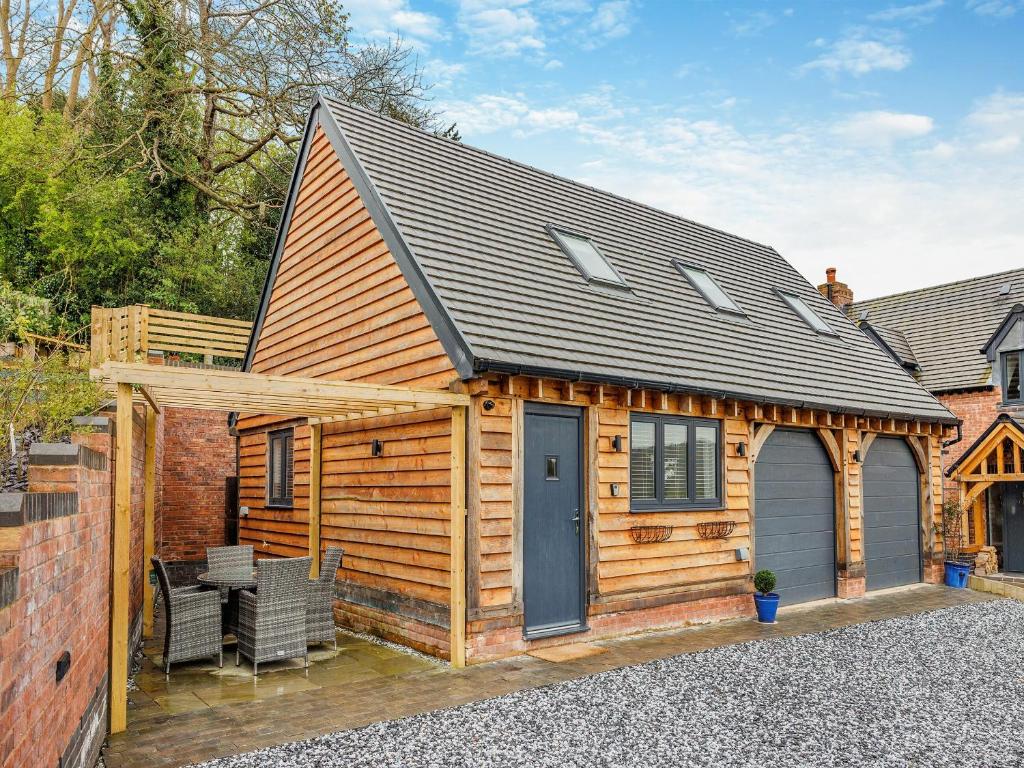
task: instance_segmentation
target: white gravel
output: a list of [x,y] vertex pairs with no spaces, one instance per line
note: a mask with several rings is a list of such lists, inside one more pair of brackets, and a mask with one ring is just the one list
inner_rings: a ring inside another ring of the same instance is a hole
[[1000,600],[859,625],[812,635],[750,642],[666,659],[502,697],[205,763],[205,768],[397,768],[625,766],[951,766],[958,768],[1024,766],[1024,603]]

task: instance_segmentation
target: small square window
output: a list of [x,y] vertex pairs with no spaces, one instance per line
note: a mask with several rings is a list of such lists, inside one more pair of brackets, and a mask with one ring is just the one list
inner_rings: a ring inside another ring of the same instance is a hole
[[627,283],[592,241],[587,237],[549,226],[548,231],[577,268],[589,282],[596,282],[628,289]]
[[742,310],[710,275],[705,269],[683,263],[679,261],[673,261],[676,267],[706,301],[716,309],[741,315],[745,314]]
[[777,291],[778,294],[797,315],[810,327],[818,333],[827,335],[838,336],[838,334],[823,320],[819,317],[803,299],[793,294],[782,291]]
[[558,467],[558,456],[546,456],[545,459],[546,464],[545,471],[545,480],[559,480]]

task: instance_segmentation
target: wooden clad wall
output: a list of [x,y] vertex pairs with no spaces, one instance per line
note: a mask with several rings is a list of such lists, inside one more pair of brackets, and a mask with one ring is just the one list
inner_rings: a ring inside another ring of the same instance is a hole
[[293,450],[294,471],[293,480],[293,505],[289,508],[272,508],[267,506],[267,432],[263,430],[244,433],[239,438],[239,505],[249,507],[248,516],[240,518],[239,544],[252,544],[257,554],[291,557],[308,555],[308,537],[310,428],[303,422],[280,422],[264,419],[274,430],[293,423],[295,427]]
[[309,153],[281,259],[251,367],[254,372],[443,388],[456,376],[453,367],[323,131],[317,127]]
[[[447,604],[450,587],[450,475],[451,411],[447,408],[360,420],[323,424],[321,520],[321,546],[339,545],[345,550],[341,579],[355,584],[439,604]],[[382,440],[382,457],[371,456],[371,440]]]
[[[251,369],[255,372],[445,389],[457,374],[323,131],[315,130]],[[447,605],[450,586],[450,409],[323,424],[320,546],[340,545],[346,552],[339,579],[362,588]],[[241,522],[240,540],[269,555],[294,556],[308,553],[310,428],[301,421],[295,433],[295,501],[293,509],[266,508],[266,432],[289,423],[269,417],[247,416],[240,419],[240,503],[250,507],[249,517]],[[371,440],[383,441],[383,457],[371,457]]]

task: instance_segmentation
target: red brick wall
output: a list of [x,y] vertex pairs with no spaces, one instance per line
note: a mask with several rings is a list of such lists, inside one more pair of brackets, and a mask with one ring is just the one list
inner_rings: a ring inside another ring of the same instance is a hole
[[[5,768],[26,768],[58,765],[64,756],[70,765],[93,757],[106,731],[105,697],[109,639],[108,617],[109,605],[111,478],[109,470],[74,466],[30,467],[30,488],[36,492],[64,492],[70,487],[78,490],[78,510],[70,514],[21,526],[21,544],[16,556],[19,573],[18,596],[12,604],[0,609],[0,767]],[[68,674],[59,684],[55,680],[55,663],[66,649],[72,655]]]
[[999,413],[1000,393],[996,390],[938,395],[938,399],[957,416],[963,420],[963,440],[947,448],[944,457],[943,465],[946,469],[955,462],[992,423]]
[[228,433],[227,412],[168,408],[162,413],[162,457],[160,482],[161,500],[159,507],[160,528],[156,538],[158,556],[170,562],[202,560],[206,555],[206,547],[225,544],[225,479],[235,474],[235,438]]

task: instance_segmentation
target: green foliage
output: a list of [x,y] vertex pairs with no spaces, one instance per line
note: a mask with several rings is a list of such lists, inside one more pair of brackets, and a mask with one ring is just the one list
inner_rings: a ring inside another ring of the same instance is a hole
[[959,500],[955,498],[946,498],[942,506],[942,523],[935,526],[935,532],[941,536],[945,558],[946,562],[960,562],[963,545],[963,537],[962,524],[964,516],[964,510]]
[[775,590],[777,581],[776,576],[772,570],[759,570],[754,577],[754,586],[757,591],[762,594],[767,595]]
[[55,329],[55,322],[50,310],[49,302],[44,299],[16,290],[4,279],[0,277],[0,342],[23,341],[25,332],[43,335],[51,335]]
[[43,441],[58,441],[67,437],[72,429],[72,417],[94,412],[104,399],[104,392],[98,384],[90,380],[82,364],[77,364],[62,354],[54,354],[38,360],[23,358],[0,364],[0,426],[3,430],[3,438],[0,442],[0,468],[9,468],[12,457],[10,439],[12,427],[16,438],[30,431]]

